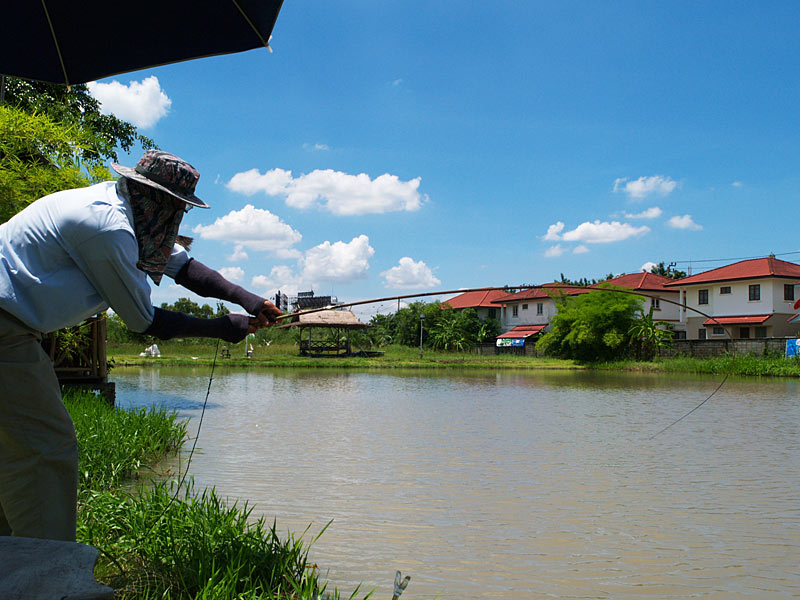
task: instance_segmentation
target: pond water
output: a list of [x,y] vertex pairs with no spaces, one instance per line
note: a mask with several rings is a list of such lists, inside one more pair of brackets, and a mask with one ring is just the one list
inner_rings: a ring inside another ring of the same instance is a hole
[[[199,488],[214,486],[220,495],[256,504],[254,514],[277,520],[278,528],[312,536],[334,520],[310,551],[332,584],[348,595],[360,582],[364,591],[376,588],[375,598],[390,598],[396,569],[413,577],[402,599],[557,598],[784,598],[800,596],[800,381],[775,379],[729,380],[706,405],[656,437],[651,436],[698,404],[716,388],[721,378],[610,373],[448,371],[216,370],[191,472]],[[191,418],[190,431],[195,431],[208,384],[209,368],[115,368],[119,406],[163,405]]]

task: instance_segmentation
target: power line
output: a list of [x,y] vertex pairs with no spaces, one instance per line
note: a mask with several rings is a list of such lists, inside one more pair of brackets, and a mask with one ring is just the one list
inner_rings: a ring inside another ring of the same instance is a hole
[[672,261],[678,264],[691,264],[700,263],[723,262],[757,259],[760,258],[764,258],[768,256],[784,256],[796,254],[800,254],[800,251],[792,251],[794,252],[772,253],[765,255],[751,256],[731,258],[705,259],[698,259],[680,260]]

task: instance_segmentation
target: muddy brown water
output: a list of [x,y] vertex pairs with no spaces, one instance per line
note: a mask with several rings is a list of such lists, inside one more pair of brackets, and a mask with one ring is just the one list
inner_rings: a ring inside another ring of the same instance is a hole
[[[567,372],[563,373],[297,370],[217,369],[191,472],[198,487],[214,486],[220,495],[256,504],[254,514],[277,520],[278,529],[313,536],[332,519],[331,526],[312,547],[311,557],[346,596],[361,582],[364,591],[376,588],[375,598],[390,598],[396,569],[413,577],[402,599],[555,598],[783,598],[800,596],[800,381],[778,379],[731,379],[701,410],[653,439],[649,437],[702,401],[719,383],[718,377]],[[195,430],[208,383],[209,368],[115,368],[119,406],[163,405],[191,418],[190,432]]]

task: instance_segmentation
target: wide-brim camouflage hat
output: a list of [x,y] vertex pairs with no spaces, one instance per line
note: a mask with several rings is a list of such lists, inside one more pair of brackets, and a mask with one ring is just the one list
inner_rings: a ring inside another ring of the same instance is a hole
[[202,208],[211,208],[208,204],[197,197],[194,192],[199,178],[199,172],[190,164],[177,156],[158,150],[147,150],[134,169],[111,162],[112,169],[123,176],[167,193],[190,205]]

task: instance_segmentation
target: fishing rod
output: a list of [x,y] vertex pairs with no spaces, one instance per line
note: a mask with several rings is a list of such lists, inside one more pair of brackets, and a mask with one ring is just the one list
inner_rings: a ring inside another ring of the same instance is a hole
[[[492,286],[428,292],[420,292],[344,303],[330,304],[325,306],[286,314],[276,317],[275,322],[286,319],[299,320],[300,316],[336,309],[359,306],[370,304],[433,296],[439,296],[472,292],[493,291],[504,291],[510,293],[517,291],[544,290],[552,297],[568,295],[567,290],[578,290],[586,292],[607,292],[618,293],[656,299],[696,313],[723,329],[729,338],[733,337],[730,330],[716,318],[698,309],[681,302],[672,300],[646,292],[612,286],[604,287],[592,287],[569,284],[563,284],[556,282],[555,284],[506,286]],[[733,346],[732,361],[731,368],[712,392],[698,404],[688,411],[648,438],[650,440],[660,435],[699,409],[721,390],[732,372],[735,359],[735,346]],[[495,302],[499,304],[504,304],[501,300]],[[511,300],[510,296],[504,300]]]

